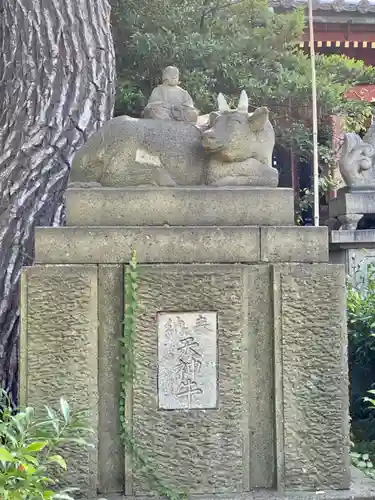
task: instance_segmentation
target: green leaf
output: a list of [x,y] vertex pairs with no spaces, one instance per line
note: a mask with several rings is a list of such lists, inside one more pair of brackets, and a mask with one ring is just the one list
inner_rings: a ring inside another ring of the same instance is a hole
[[15,459],[13,456],[6,448],[0,447],[0,461],[12,463],[16,460]]
[[27,453],[34,452],[38,452],[44,449],[48,444],[48,442],[46,441],[37,441],[35,442],[30,444],[23,450]]
[[37,466],[39,462],[38,461],[36,458],[30,455],[25,455],[23,456],[24,460],[25,461],[31,463],[36,466]]
[[67,465],[63,457],[59,455],[55,455],[48,457],[48,459],[47,459],[49,463],[55,463],[59,465],[62,469],[67,470]]
[[30,476],[35,474],[37,469],[32,465],[28,464],[23,464],[23,469],[27,476]]
[[56,493],[52,490],[47,490],[43,492],[43,500],[51,500],[55,494]]
[[12,491],[10,497],[7,498],[10,498],[12,500],[24,500],[24,494],[22,492]]
[[48,414],[49,419],[53,426],[55,431],[58,432],[59,432],[59,421],[57,416],[54,410],[51,408],[47,406],[45,407]]
[[61,396],[60,403],[61,411],[63,415],[65,422],[68,423],[70,419],[70,409],[69,405],[66,400],[62,397]]

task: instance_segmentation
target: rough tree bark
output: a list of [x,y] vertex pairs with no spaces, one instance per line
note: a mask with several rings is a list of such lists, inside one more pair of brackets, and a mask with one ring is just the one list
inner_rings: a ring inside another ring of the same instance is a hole
[[33,255],[33,231],[35,226],[60,225],[64,220],[63,197],[72,157],[89,136],[111,116],[114,102],[114,84],[115,68],[113,43],[110,26],[110,8],[107,0],[0,0],[0,278],[0,380],[3,387],[15,393],[17,382],[17,359],[19,320],[18,300],[20,271],[22,266],[31,264]]

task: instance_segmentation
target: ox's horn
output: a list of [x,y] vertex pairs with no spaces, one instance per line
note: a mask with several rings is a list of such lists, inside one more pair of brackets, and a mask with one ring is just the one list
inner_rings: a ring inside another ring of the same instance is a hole
[[241,92],[237,110],[240,112],[248,113],[249,100],[247,94],[245,90],[242,90]]
[[219,112],[231,111],[230,110],[230,108],[223,94],[221,93],[220,92],[217,98]]

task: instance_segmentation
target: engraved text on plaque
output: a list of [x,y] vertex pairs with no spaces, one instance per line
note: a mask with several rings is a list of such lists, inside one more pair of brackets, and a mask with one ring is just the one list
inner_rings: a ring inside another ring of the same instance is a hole
[[217,313],[209,312],[195,312],[193,313],[162,313],[158,315],[158,397],[160,409],[208,409],[217,407]]

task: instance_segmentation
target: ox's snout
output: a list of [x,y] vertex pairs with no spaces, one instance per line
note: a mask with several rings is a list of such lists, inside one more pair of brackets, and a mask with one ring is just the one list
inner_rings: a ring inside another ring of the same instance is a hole
[[217,135],[213,129],[208,130],[202,134],[202,144],[205,149],[211,152],[217,151],[221,150],[224,146],[223,142],[219,140],[218,136]]

